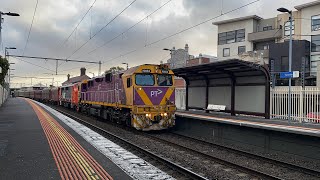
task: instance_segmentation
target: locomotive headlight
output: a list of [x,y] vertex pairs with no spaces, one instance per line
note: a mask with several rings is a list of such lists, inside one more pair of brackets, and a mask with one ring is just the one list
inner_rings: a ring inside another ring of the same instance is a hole
[[164,116],[167,116],[167,113],[164,113]]

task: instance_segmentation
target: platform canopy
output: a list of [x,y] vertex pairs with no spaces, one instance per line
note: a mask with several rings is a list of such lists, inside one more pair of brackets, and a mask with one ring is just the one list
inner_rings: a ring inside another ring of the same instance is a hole
[[231,60],[218,61],[210,63],[193,66],[174,69],[173,70],[176,76],[184,78],[186,82],[186,110],[195,109],[200,109],[208,111],[208,105],[221,105],[227,108],[223,111],[232,115],[243,114],[262,116],[269,118],[270,112],[270,76],[267,68],[259,64],[254,63],[237,59],[229,59]]

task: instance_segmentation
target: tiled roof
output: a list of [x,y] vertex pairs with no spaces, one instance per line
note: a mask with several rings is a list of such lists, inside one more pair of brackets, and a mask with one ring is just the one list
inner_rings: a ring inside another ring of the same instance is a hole
[[84,76],[79,76],[71,78],[68,80],[62,83],[63,85],[77,83],[77,82],[81,82],[83,80],[90,79],[90,77],[86,75],[82,75]]

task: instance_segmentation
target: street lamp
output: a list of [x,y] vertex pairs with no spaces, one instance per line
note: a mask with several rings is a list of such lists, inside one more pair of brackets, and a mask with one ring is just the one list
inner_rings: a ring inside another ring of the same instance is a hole
[[128,63],[123,63],[121,64],[125,64],[128,71]]
[[2,16],[4,15],[11,16],[21,16],[17,13],[13,13],[9,12],[7,13],[3,13],[1,10],[0,13],[0,47],[2,47],[2,43],[1,45],[2,41],[2,32],[1,34],[3,20]]
[[[280,12],[287,13],[289,13],[290,17],[289,15],[290,27],[290,33],[289,50],[289,72],[293,71],[292,70],[292,11],[287,10],[289,9],[283,8],[280,8],[276,9]],[[288,100],[288,121],[290,124],[291,118],[291,77],[289,77],[289,88],[288,97],[289,95]]]
[[163,48],[163,50],[168,51],[170,51],[170,61],[169,64],[170,62],[170,67],[173,68],[174,68],[173,55],[174,50],[175,52],[175,47],[172,48],[174,49]]

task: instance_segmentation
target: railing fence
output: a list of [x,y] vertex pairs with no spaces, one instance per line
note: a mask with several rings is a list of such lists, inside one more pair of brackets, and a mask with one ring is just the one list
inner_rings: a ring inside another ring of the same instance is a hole
[[[320,123],[320,87],[309,87],[293,86],[291,89],[291,121],[302,122]],[[270,109],[271,119],[283,119],[288,120],[288,109],[289,87],[276,87],[271,90],[271,98]]]

